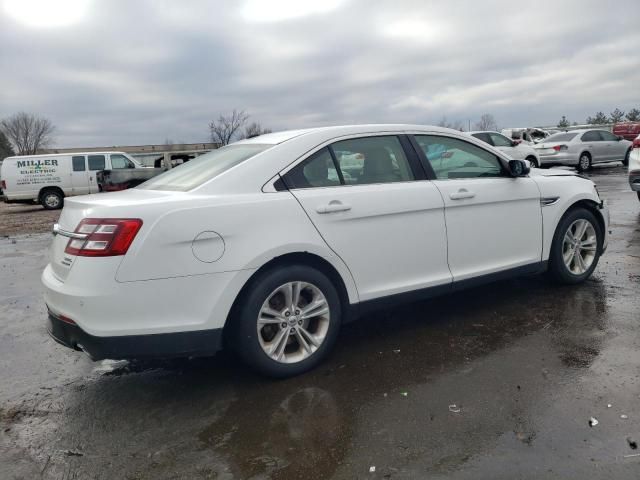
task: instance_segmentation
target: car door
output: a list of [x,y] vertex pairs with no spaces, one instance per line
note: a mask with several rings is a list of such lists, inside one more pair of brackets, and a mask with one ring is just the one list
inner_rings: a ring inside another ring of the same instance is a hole
[[513,141],[502,135],[498,133],[494,132],[488,132],[494,146],[508,155],[514,159],[524,159],[523,152],[516,147],[513,146]]
[[606,159],[609,161],[619,161],[624,159],[628,148],[625,142],[620,141],[618,137],[607,131],[601,130],[603,131],[599,131],[606,154]]
[[605,143],[597,130],[590,130],[581,135],[581,140],[583,144],[583,150],[589,151],[592,159],[592,163],[598,163],[596,162],[606,161],[607,157],[607,153]]
[[447,250],[443,200],[437,188],[427,180],[415,153],[408,144],[407,138],[394,135],[371,135],[337,141],[316,151],[283,175],[284,182],[302,206],[317,229],[328,245],[348,266],[356,283],[361,301],[439,285],[450,286],[451,276],[447,262]]
[[90,193],[95,193],[99,192],[99,187],[96,178],[96,172],[106,169],[105,158],[105,154],[95,154],[93,155],[88,155],[89,179],[89,185]]
[[[542,221],[539,189],[534,181],[527,177],[511,178],[495,153],[464,140],[444,135],[414,135],[415,143],[427,170],[444,199],[448,246],[448,262],[454,282],[516,268],[540,265],[542,252]],[[442,160],[431,161],[425,153],[435,143],[445,150]]]
[[71,182],[73,195],[82,195],[90,193],[89,178],[86,161],[86,155],[74,155],[71,159],[72,168],[71,169]]

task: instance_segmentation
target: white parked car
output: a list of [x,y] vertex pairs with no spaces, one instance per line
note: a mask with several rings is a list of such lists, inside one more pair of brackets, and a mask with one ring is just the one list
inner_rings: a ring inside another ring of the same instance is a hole
[[629,171],[629,180],[630,186],[632,190],[637,192],[638,198],[640,201],[640,135],[638,135],[633,142],[632,150],[629,156],[628,173]]
[[556,133],[535,146],[535,148],[543,166],[562,165],[573,166],[580,172],[590,169],[593,164],[605,162],[620,161],[627,166],[632,142],[604,130],[594,129],[582,129]]
[[68,154],[49,154],[26,156],[17,156],[5,158],[0,169],[0,187],[3,192],[4,201],[11,203],[36,201],[42,204],[45,209],[57,209],[62,208],[65,197],[95,193],[100,190],[95,176],[98,171],[115,169],[144,168],[141,164],[124,152],[83,152]]
[[[210,355],[225,345],[235,349],[249,365],[271,376],[295,375],[316,366],[332,347],[342,323],[382,305],[439,294],[493,280],[547,271],[561,283],[580,283],[590,276],[607,244],[608,212],[592,181],[566,171],[530,171],[523,160],[509,160],[502,152],[471,136],[444,128],[407,125],[358,125],[273,133],[238,142],[202,156],[126,191],[69,198],[54,229],[50,261],[42,275],[51,335],[63,345],[86,351],[93,359]],[[348,161],[349,175],[344,175],[336,150]],[[439,152],[438,158],[430,159],[425,152]]]
[[468,134],[477,138],[505,153],[511,158],[514,159],[528,160],[532,167],[540,167],[540,161],[536,150],[528,144],[510,139],[500,133],[492,131],[473,131],[468,133]]

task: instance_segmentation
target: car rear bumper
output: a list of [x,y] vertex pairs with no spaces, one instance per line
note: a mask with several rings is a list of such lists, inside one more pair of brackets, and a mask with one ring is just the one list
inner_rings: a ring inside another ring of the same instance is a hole
[[541,165],[561,165],[574,166],[577,164],[578,160],[574,154],[561,153],[544,155],[538,153],[539,160]]
[[57,315],[49,311],[47,329],[53,339],[64,346],[87,353],[93,360],[112,359],[163,358],[200,356],[207,356],[215,354],[222,346],[222,328],[218,329],[171,333],[101,337],[92,335],[86,332],[76,324],[63,320]]

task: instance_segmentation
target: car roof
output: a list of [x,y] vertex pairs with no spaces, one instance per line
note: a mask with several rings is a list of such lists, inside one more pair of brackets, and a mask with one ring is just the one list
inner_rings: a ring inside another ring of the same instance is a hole
[[295,130],[289,130],[271,133],[235,142],[235,144],[278,144],[294,138],[306,135],[323,133],[334,136],[347,135],[363,133],[388,132],[419,131],[423,131],[447,133],[455,132],[461,134],[459,131],[446,128],[427,125],[403,124],[363,124],[361,125],[351,125],[329,126]]

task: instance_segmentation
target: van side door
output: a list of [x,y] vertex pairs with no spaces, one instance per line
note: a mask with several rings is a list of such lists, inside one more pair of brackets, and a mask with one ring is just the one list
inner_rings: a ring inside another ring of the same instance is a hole
[[99,187],[97,183],[96,176],[97,171],[104,170],[106,167],[104,154],[96,154],[92,155],[88,155],[89,184],[90,193],[99,193]]
[[71,158],[71,179],[72,195],[84,195],[90,193],[89,180],[89,174],[87,168],[86,155],[73,155]]

